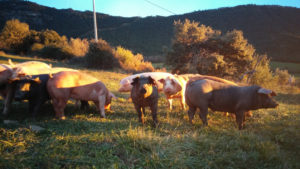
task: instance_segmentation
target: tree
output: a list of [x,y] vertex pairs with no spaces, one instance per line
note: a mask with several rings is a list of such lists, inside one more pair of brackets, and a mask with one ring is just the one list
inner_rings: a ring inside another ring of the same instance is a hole
[[11,50],[15,52],[19,52],[23,50],[23,42],[25,38],[29,33],[29,25],[26,23],[21,22],[17,19],[15,19],[7,21],[0,35],[0,41],[2,42],[1,46],[5,49],[7,50]]
[[212,75],[238,77],[245,72],[251,69],[253,64],[252,63],[255,52],[254,48],[243,36],[243,32],[236,30],[231,31],[224,34],[217,30],[213,30],[211,27],[199,24],[199,22],[192,22],[186,19],[184,23],[179,21],[174,22],[175,34],[173,41],[172,50],[167,55],[167,63],[173,67],[173,72],[178,73],[199,73]]
[[96,68],[101,69],[110,69],[116,67],[120,67],[120,66],[117,59],[115,57],[114,51],[113,49],[105,40],[99,39],[98,42],[90,42],[89,48],[87,53],[86,56],[87,63],[88,67]]
[[41,42],[41,43],[45,45],[45,46],[52,45],[60,47],[67,45],[68,45],[68,38],[67,40],[66,36],[60,36],[57,32],[53,30],[47,30],[49,29],[42,31],[40,36]]
[[148,62],[144,61],[144,58],[142,54],[137,53],[136,55],[132,53],[133,52],[120,46],[118,46],[115,51],[115,55],[118,60],[121,67],[123,69],[126,71],[131,72],[137,72],[150,71],[154,71],[154,69],[151,63],[152,62]]

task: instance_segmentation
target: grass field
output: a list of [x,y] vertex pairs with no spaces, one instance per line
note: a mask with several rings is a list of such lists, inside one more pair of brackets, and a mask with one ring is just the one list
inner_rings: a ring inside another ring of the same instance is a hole
[[[83,71],[100,79],[118,98],[112,101],[112,111],[106,112],[107,118],[102,119],[93,104],[86,110],[82,111],[70,101],[65,111],[67,119],[63,121],[55,119],[51,103],[44,105],[36,120],[32,120],[27,110],[27,103],[14,102],[11,114],[7,118],[1,115],[0,128],[0,168],[133,168],[244,168],[260,168],[278,169],[276,168],[293,169],[300,168],[300,92],[289,94],[292,92],[277,91],[279,95],[275,98],[281,105],[275,109],[264,109],[253,112],[253,117],[247,119],[245,129],[241,131],[237,130],[235,119],[223,116],[223,113],[209,112],[209,127],[202,127],[201,119],[197,116],[193,125],[189,124],[187,113],[180,109],[179,102],[175,100],[175,108],[171,113],[167,108],[167,102],[162,94],[159,100],[158,118],[160,122],[159,127],[155,128],[151,127],[152,118],[149,110],[147,108],[146,123],[143,127],[138,121],[137,115],[131,102],[127,100],[129,93],[117,93],[119,80],[128,75],[107,71],[95,71],[83,69]],[[46,128],[41,132],[35,132],[29,128],[33,124]],[[3,119],[17,120],[19,124],[4,124]],[[4,63],[6,58],[0,58]],[[51,62],[54,66],[59,63]]]

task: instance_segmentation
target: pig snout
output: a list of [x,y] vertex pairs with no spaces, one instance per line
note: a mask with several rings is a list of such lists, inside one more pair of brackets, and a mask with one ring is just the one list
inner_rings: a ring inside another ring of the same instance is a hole
[[143,86],[140,90],[141,95],[142,94],[145,94],[147,91]]
[[264,108],[276,108],[279,104],[274,100],[270,98],[271,99],[267,99],[263,105]]
[[271,105],[270,103],[271,108],[275,108],[280,105],[275,101],[272,100]]
[[172,89],[170,88],[165,88],[164,91],[166,94],[171,94],[172,93]]

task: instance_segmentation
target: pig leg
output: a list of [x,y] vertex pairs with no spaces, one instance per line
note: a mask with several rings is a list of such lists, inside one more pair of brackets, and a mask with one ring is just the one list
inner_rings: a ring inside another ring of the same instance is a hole
[[29,112],[32,113],[32,118],[35,118],[37,114],[37,112],[38,112],[41,105],[41,102],[36,99],[29,99]]
[[200,117],[202,121],[204,126],[207,126],[208,125],[207,118],[208,111],[208,107],[207,106],[205,107],[199,107],[200,111],[199,113],[199,117]]
[[81,100],[81,103],[80,110],[84,110],[84,109],[88,108],[89,104],[88,105],[88,101]]
[[158,122],[157,117],[157,105],[153,105],[150,107],[151,111],[154,124],[154,126],[157,126]]
[[189,121],[192,125],[193,122],[192,122],[194,118],[195,113],[197,108],[195,107],[189,106],[188,115],[189,117]]
[[138,114],[139,122],[142,122],[140,123],[144,124],[144,116],[142,110],[141,112],[142,107],[138,105],[134,104],[134,106]]
[[243,111],[238,111],[240,112],[236,112],[236,121],[238,125],[239,130],[243,129],[244,125],[244,117],[245,119],[244,115],[245,116]]
[[67,101],[67,99],[53,99],[53,103],[54,109],[56,113],[56,117],[62,120],[65,120],[64,111],[64,109],[66,105]]
[[145,108],[146,107],[142,107],[141,110],[142,110],[142,114],[145,116],[146,115]]
[[14,84],[10,84],[12,85],[7,87],[7,92],[8,90],[6,97],[5,96],[4,106],[3,115],[7,115],[10,111],[11,105],[15,92],[15,86]]
[[183,96],[182,95],[180,99],[182,99],[180,101],[182,109],[185,110],[186,109],[185,104],[185,97]]
[[172,110],[172,101],[174,100],[170,99],[166,99],[168,100],[168,104],[169,110],[173,111]]
[[105,95],[100,95],[98,98],[99,102],[98,106],[99,104],[99,108],[101,116],[101,117],[105,118],[106,117],[105,114],[105,104],[106,96]]

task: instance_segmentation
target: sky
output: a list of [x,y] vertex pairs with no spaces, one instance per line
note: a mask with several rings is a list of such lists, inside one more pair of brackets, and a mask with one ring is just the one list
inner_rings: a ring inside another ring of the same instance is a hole
[[[145,17],[148,16],[168,16],[176,14],[182,14],[201,10],[214,9],[224,7],[231,7],[239,5],[251,4],[262,5],[275,5],[288,6],[300,8],[300,0],[95,0],[96,12],[102,13],[114,16],[132,17],[135,16]],[[38,4],[59,9],[64,9],[71,8],[75,10],[86,11],[86,10],[93,11],[93,0],[28,0],[30,1],[38,3]]]

